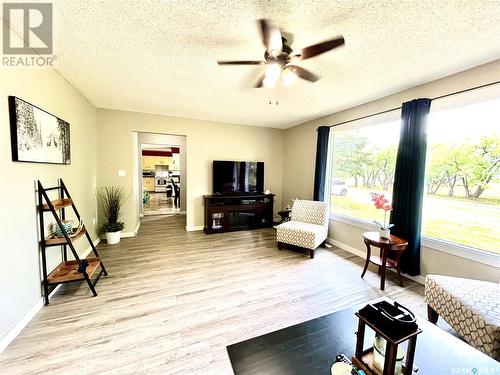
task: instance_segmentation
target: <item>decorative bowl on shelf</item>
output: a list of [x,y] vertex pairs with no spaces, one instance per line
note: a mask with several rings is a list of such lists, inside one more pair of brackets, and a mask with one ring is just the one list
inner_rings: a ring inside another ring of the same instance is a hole
[[[74,223],[72,220],[62,220],[62,224],[64,232],[69,235],[71,236]],[[60,226],[56,223],[53,224],[54,232],[55,236],[58,237],[62,237],[64,236],[63,231],[62,231]]]

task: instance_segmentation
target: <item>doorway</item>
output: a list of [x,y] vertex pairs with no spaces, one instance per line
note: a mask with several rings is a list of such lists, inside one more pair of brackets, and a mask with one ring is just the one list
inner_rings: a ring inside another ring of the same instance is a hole
[[164,134],[152,133],[139,133],[138,139],[139,153],[139,171],[140,201],[141,213],[143,216],[160,215],[176,215],[185,214],[185,188],[186,173],[185,152],[185,136],[176,136]]

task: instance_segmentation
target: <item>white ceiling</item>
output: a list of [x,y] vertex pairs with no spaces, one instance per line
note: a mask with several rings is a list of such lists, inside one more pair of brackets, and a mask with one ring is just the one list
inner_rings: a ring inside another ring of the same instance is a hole
[[[284,128],[476,66],[500,58],[500,1],[476,0],[366,0],[252,1],[248,0],[110,1],[65,0],[54,2],[55,20],[55,45],[59,72],[96,106],[109,108],[270,127]],[[291,87],[257,89],[252,87],[263,66],[217,66],[216,59],[261,59],[264,51],[255,22],[257,18],[270,18],[282,29],[293,33],[295,50],[340,34],[345,37],[346,46],[299,64],[321,75],[323,79],[313,84],[301,80]],[[279,105],[268,105],[269,100],[279,101]]]

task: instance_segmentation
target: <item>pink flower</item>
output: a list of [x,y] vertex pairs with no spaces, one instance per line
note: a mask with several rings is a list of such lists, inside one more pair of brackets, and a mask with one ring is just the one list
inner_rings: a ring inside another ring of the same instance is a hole
[[383,225],[380,223],[376,221],[375,222],[379,228],[383,229],[387,229],[393,226],[392,224],[386,225],[387,216],[387,212],[392,210],[393,208],[392,204],[390,203],[388,199],[386,199],[384,194],[372,192],[371,195],[371,199],[374,204],[375,208],[384,210],[384,220]]
[[390,202],[386,199],[384,194],[380,193],[371,193],[371,199],[374,203],[375,208],[378,209],[382,209],[385,211],[389,211],[393,208]]

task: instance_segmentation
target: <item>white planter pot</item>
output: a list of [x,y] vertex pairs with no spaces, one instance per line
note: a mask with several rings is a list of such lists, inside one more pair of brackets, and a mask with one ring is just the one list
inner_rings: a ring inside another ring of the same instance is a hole
[[387,230],[382,229],[379,229],[379,236],[382,238],[386,238],[387,240],[390,236],[390,229],[385,229]]
[[116,232],[106,232],[105,234],[107,243],[110,244],[116,244],[120,242],[121,232],[122,231],[118,231]]

